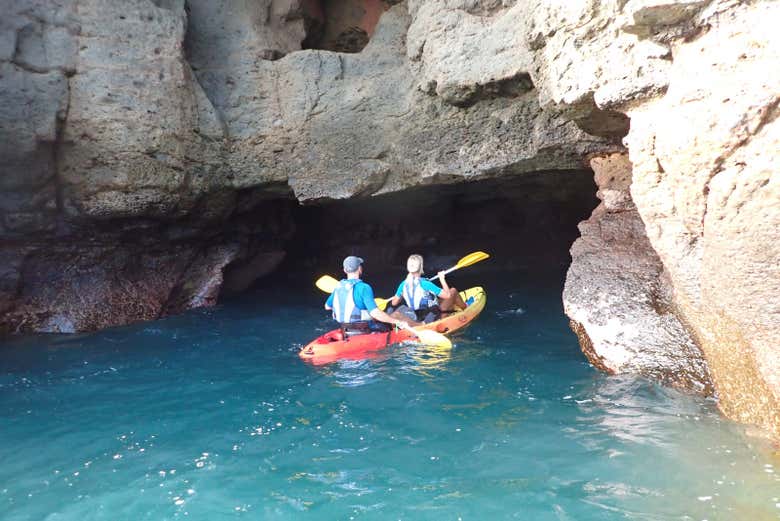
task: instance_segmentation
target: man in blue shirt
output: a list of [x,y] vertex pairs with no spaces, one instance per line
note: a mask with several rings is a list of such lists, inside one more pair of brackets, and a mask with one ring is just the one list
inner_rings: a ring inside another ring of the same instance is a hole
[[390,329],[386,324],[401,325],[407,322],[402,319],[393,318],[378,308],[375,302],[373,290],[371,286],[361,280],[363,259],[355,256],[347,256],[343,262],[343,268],[347,278],[342,280],[327,300],[324,309],[333,311],[333,318],[348,332],[386,331]]

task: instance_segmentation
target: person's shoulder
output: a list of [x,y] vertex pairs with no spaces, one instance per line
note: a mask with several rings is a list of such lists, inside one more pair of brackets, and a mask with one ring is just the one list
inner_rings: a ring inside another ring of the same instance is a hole
[[355,286],[355,289],[359,291],[373,291],[372,286],[368,283],[364,281],[360,280],[362,281],[357,282]]
[[431,281],[427,279],[422,279],[421,277],[421,285],[424,289],[429,291],[442,289],[440,287]]

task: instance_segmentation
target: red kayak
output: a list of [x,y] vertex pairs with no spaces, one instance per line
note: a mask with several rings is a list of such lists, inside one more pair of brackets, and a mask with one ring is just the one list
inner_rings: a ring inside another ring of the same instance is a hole
[[[371,358],[372,354],[393,344],[413,340],[415,337],[410,331],[396,328],[388,332],[353,335],[345,339],[340,329],[336,329],[320,336],[301,349],[299,356],[304,360],[316,365],[321,365],[341,359],[362,359]],[[482,287],[475,287],[459,293],[465,302],[473,296],[473,301],[467,308],[448,315],[437,321],[419,326],[414,329],[433,330],[443,334],[448,334],[464,327],[473,321],[481,312],[484,308],[486,303],[486,294]]]

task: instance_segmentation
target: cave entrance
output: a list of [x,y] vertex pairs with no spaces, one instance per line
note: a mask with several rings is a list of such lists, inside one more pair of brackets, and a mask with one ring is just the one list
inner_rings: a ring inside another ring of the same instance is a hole
[[491,254],[491,260],[468,269],[469,275],[492,271],[528,270],[554,272],[562,287],[566,269],[570,262],[569,249],[579,234],[576,224],[587,218],[598,203],[592,170],[579,170],[542,172],[459,184],[418,187],[401,192],[361,199],[298,207],[294,212],[295,232],[289,243],[282,273],[276,273],[285,279],[313,281],[317,276],[328,273],[339,277],[342,257],[353,254],[363,257],[371,274],[402,274],[408,254],[419,253],[425,257],[426,272],[431,275],[456,263],[459,258],[473,251],[482,250]]
[[349,53],[359,53],[367,45],[382,14],[395,2],[384,0],[304,0],[302,7],[305,14],[307,36],[302,43],[302,49],[318,49]]

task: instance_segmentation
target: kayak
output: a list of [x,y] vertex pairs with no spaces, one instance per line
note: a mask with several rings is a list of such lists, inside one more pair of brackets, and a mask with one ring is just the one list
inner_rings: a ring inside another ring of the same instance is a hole
[[[394,344],[412,340],[416,337],[408,330],[396,328],[390,331],[352,335],[345,339],[341,329],[336,329],[328,332],[317,338],[301,349],[299,355],[302,359],[315,365],[321,365],[341,359],[360,359],[371,358],[373,353]],[[474,287],[459,293],[466,303],[473,296],[473,302],[466,308],[447,315],[436,321],[418,326],[414,329],[433,330],[443,334],[447,334],[458,330],[468,325],[479,315],[486,305],[486,293],[482,287]]]

